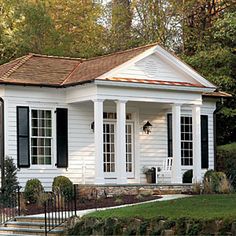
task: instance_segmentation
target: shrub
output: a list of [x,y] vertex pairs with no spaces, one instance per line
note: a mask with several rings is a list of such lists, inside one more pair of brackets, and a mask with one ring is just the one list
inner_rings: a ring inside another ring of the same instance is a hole
[[70,179],[64,176],[56,176],[53,181],[52,188],[53,192],[58,194],[58,193],[65,197],[68,201],[69,200],[73,198],[73,184],[70,180]]
[[39,203],[41,197],[44,191],[44,189],[40,181],[41,180],[34,178],[36,179],[31,179],[27,181],[24,192],[24,197],[27,202],[32,203]]
[[12,158],[7,156],[5,160],[4,161],[4,170],[5,168],[4,176],[4,180],[2,184],[2,189],[3,189],[2,193],[1,202],[6,206],[8,206],[12,204],[12,202],[15,202],[16,195],[16,191],[18,187],[17,173],[17,169],[14,163]]
[[221,172],[213,171],[214,170],[210,170],[206,172],[204,176],[204,192],[207,193],[229,193],[231,190],[231,186],[229,182],[225,173]]
[[193,170],[187,170],[183,175],[183,183],[192,183],[193,174]]
[[218,171],[222,171],[226,174],[229,179],[232,186],[236,189],[236,143],[232,143],[230,144],[224,145],[217,147],[217,151],[216,168]]

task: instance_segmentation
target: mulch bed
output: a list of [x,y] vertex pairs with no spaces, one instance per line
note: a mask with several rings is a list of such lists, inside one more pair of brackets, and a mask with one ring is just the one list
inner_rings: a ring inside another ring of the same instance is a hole
[[[140,199],[136,197],[138,196],[132,195],[125,195],[121,197],[114,197],[100,198],[96,200],[94,199],[78,199],[77,202],[77,210],[81,210],[99,208],[109,207],[122,205],[136,203],[140,202],[144,202],[161,198],[160,196],[144,196]],[[44,213],[44,207],[37,204],[28,204],[20,211],[25,215],[31,215]],[[72,205],[70,209],[74,209]]]

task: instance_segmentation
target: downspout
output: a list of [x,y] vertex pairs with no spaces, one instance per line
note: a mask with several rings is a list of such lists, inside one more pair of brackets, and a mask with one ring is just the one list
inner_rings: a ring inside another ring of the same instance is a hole
[[223,108],[224,104],[224,100],[222,97],[220,100],[220,105],[216,106],[216,108],[214,112],[213,113],[213,127],[214,143],[214,170],[216,170],[216,157],[217,153],[216,148],[217,147],[216,140],[216,133],[217,135],[216,126],[216,116],[219,111]]
[[4,101],[0,96],[0,160],[1,176],[1,187],[2,187],[5,180],[5,172],[4,157],[5,153],[4,146]]

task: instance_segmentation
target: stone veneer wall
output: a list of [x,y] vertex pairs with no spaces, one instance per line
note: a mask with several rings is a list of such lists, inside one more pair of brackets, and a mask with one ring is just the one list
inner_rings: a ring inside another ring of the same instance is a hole
[[98,197],[107,196],[131,195],[138,195],[140,192],[145,191],[149,191],[151,195],[155,195],[174,194],[179,194],[191,191],[192,189],[192,185],[190,184],[176,185],[160,185],[151,184],[147,185],[77,185],[77,189],[79,196],[85,197],[92,196],[96,194]]

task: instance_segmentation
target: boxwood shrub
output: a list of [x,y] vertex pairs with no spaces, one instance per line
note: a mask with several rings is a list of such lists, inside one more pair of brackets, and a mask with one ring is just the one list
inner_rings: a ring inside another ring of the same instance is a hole
[[38,203],[44,191],[44,189],[40,181],[41,180],[34,178],[36,179],[31,179],[26,182],[26,184],[23,195],[26,202],[31,204]]
[[68,200],[71,200],[73,197],[73,184],[70,180],[70,179],[64,176],[56,176],[53,181],[52,188],[53,192],[57,194],[59,193],[63,196]]

